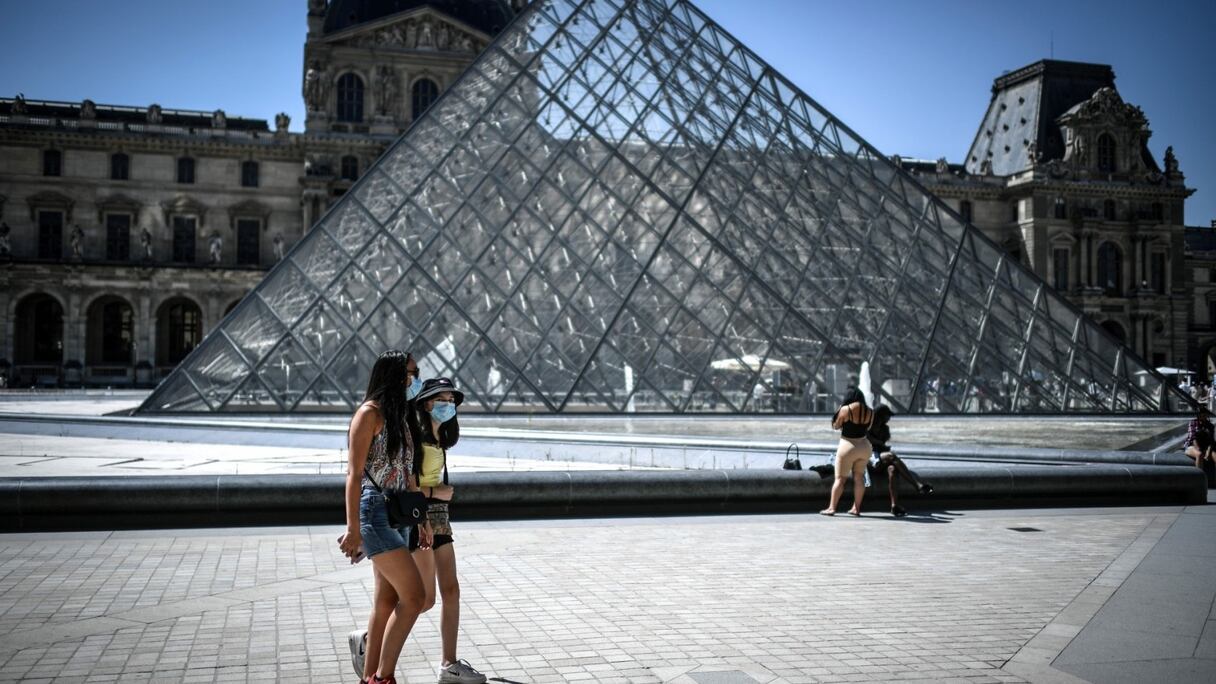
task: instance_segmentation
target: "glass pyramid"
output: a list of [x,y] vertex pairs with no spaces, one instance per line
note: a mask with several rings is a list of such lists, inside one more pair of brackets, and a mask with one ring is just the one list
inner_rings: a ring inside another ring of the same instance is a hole
[[144,403],[144,411],[348,411],[360,401],[374,358],[387,347],[412,351],[426,376],[449,375],[467,392],[465,408],[490,412],[797,412],[829,410],[866,361],[875,394],[899,412],[1087,412],[1167,410],[1186,401],[1158,375],[692,5],[681,0],[545,0],[533,2],[424,116],[413,125]]

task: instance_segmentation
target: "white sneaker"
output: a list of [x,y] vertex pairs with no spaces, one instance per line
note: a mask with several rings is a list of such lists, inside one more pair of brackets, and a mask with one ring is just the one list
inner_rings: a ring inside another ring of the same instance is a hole
[[466,661],[462,659],[448,665],[440,667],[440,675],[438,680],[439,684],[484,684],[487,680],[486,676],[476,670]]
[[351,632],[348,636],[348,640],[353,666],[358,677],[362,678],[364,673],[367,637],[367,631],[364,629],[358,629]]

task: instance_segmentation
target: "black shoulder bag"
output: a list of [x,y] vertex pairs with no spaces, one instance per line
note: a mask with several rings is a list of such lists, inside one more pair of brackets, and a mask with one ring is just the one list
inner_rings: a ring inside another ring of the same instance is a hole
[[393,493],[387,493],[380,487],[365,466],[365,473],[375,488],[384,497],[389,523],[392,527],[399,527],[414,526],[422,524],[427,521],[427,500],[421,491],[411,491],[407,490]]
[[[798,445],[795,443],[791,443],[787,448],[785,454],[785,461],[783,465],[783,469],[788,470],[801,470],[802,466],[800,460],[800,453]],[[791,451],[793,451],[793,455],[791,458]]]

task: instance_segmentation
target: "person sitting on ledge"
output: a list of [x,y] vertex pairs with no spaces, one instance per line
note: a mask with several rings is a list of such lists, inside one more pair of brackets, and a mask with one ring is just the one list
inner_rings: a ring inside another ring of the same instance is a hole
[[891,504],[891,512],[896,517],[907,516],[907,511],[898,504],[897,480],[901,477],[907,480],[922,494],[929,494],[933,492],[933,487],[917,477],[895,453],[890,450],[889,443],[891,437],[889,423],[893,413],[889,406],[883,404],[874,410],[874,418],[867,435],[873,449],[873,454],[868,465],[873,480],[879,473],[886,471],[888,478],[888,488]]
[[1193,460],[1196,466],[1204,470],[1207,477],[1209,489],[1213,486],[1216,475],[1216,432],[1211,421],[1211,413],[1207,407],[1201,406],[1196,417],[1190,422],[1184,446],[1185,454]]

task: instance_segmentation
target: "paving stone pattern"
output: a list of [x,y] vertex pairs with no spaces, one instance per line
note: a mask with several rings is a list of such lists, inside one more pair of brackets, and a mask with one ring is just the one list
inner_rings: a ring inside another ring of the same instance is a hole
[[[1024,681],[1001,668],[1157,520],[1179,509],[1126,509],[1115,511],[991,511],[915,516],[904,520],[796,515],[474,523],[456,524],[463,596],[460,655],[501,682],[663,682]],[[336,548],[337,527],[311,528],[0,535],[0,682],[354,682],[344,635],[366,621],[372,586],[368,561],[351,568]],[[434,682],[439,653],[438,609],[422,617],[405,649],[398,673],[409,682]],[[1018,533],[1010,527],[1035,527],[1042,533]]]

